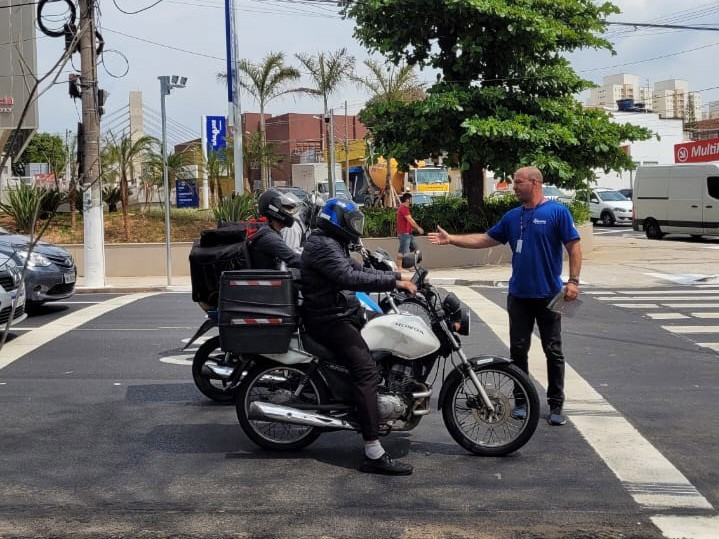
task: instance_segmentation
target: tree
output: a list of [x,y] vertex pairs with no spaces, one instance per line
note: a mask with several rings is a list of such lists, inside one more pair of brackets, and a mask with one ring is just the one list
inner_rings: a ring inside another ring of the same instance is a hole
[[449,164],[461,165],[464,191],[473,209],[482,205],[484,169],[503,175],[510,174],[519,166],[534,164],[542,170],[547,181],[565,187],[577,187],[594,177],[594,168],[618,170],[632,168],[631,158],[619,148],[621,142],[647,139],[652,135],[647,129],[612,123],[604,111],[586,110],[572,97],[593,84],[578,77],[562,54],[585,48],[612,49],[611,44],[600,36],[607,24],[604,17],[619,11],[612,3],[595,4],[590,0],[577,0],[528,2],[499,0],[417,0],[413,2],[355,2],[344,9],[343,14],[356,20],[355,37],[371,50],[380,52],[395,64],[404,61],[411,65],[439,70],[437,82],[427,90],[427,99],[406,103],[373,103],[361,118],[373,117],[372,136],[379,150],[406,165],[434,153],[447,152]]
[[[284,54],[280,52],[270,52],[263,60],[262,64],[254,65],[248,60],[244,59],[239,62],[238,67],[242,75],[240,79],[240,86],[248,92],[257,101],[260,111],[260,133],[262,145],[266,146],[266,130],[264,114],[267,103],[280,96],[296,90],[286,90],[286,84],[300,78],[300,72],[295,68],[284,64]],[[269,171],[270,167],[267,162],[261,161],[260,165],[262,188],[269,187]]]
[[123,216],[123,222],[127,241],[130,241],[130,235],[128,218],[129,190],[129,184],[134,178],[136,172],[134,164],[138,157],[145,156],[152,152],[153,147],[158,143],[157,139],[149,136],[143,136],[133,141],[130,135],[124,135],[118,140],[113,136],[107,144],[103,152],[103,160],[108,168],[107,173],[103,173],[103,178],[114,177],[119,179]]
[[23,175],[27,174],[26,164],[30,163],[49,163],[50,172],[58,176],[64,169],[67,159],[67,155],[65,143],[61,137],[45,133],[38,133],[32,139],[17,161],[13,164],[13,168],[16,174]]
[[[302,54],[295,55],[308,72],[315,85],[311,88],[303,88],[298,90],[322,98],[324,116],[328,119],[328,98],[336,92],[343,83],[354,72],[355,58],[348,53],[346,47],[327,54],[321,52],[316,55]],[[326,140],[325,147],[328,157],[330,152],[329,130],[326,130]],[[331,180],[333,173],[330,159],[328,158],[328,180]]]
[[[371,127],[378,120],[372,117],[373,105],[384,103],[389,106],[392,102],[409,103],[425,97],[423,85],[417,77],[414,67],[402,62],[397,67],[390,63],[383,64],[374,59],[369,58],[363,62],[369,71],[369,75],[364,77],[351,74],[351,79],[361,87],[369,91],[371,96],[365,107],[366,111],[364,118],[365,124]],[[395,197],[392,196],[391,179],[392,174],[390,163],[391,155],[384,155],[387,162],[387,169],[384,201],[385,207],[394,207]]]

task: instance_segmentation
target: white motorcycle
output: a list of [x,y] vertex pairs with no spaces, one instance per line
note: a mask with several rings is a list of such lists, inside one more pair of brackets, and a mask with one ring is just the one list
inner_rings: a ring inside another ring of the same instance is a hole
[[[531,438],[539,421],[539,398],[535,387],[527,375],[507,358],[491,355],[468,358],[462,349],[459,336],[470,334],[469,313],[454,293],[444,295],[427,282],[427,270],[418,265],[422,256],[417,256],[413,280],[418,288],[417,296],[399,301],[399,313],[378,316],[367,322],[361,333],[376,360],[379,378],[378,399],[381,433],[414,430],[423,416],[430,413],[430,400],[437,378],[445,372],[444,366],[448,361],[454,367],[445,378],[438,381],[440,388],[438,403],[447,429],[457,443],[472,453],[485,456],[502,456],[518,450]],[[251,440],[263,448],[274,450],[295,450],[308,446],[324,432],[336,430],[359,430],[352,398],[352,384],[348,369],[327,349],[301,330],[293,337],[288,352],[280,354],[256,354],[250,358],[236,394],[236,411],[242,429]],[[362,250],[366,260],[373,255]],[[393,303],[393,296],[388,295],[386,299]]]

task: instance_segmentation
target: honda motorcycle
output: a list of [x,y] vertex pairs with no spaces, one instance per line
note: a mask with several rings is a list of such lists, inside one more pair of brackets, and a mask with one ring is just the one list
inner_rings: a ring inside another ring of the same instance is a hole
[[[453,293],[444,294],[429,283],[427,270],[422,267],[417,256],[413,280],[418,290],[414,297],[405,299],[388,294],[385,299],[395,312],[370,319],[361,332],[375,359],[379,378],[378,405],[382,433],[413,430],[430,411],[430,401],[434,388],[439,387],[438,405],[447,429],[457,443],[472,453],[485,456],[502,456],[520,449],[532,436],[539,421],[539,400],[536,389],[527,375],[507,358],[491,355],[466,357],[459,337],[470,333],[469,311]],[[257,445],[270,450],[295,450],[308,446],[324,432],[339,430],[360,431],[352,396],[352,383],[348,369],[331,352],[300,329],[293,338],[288,351],[282,354],[256,354],[244,359],[246,372],[239,383],[236,394],[236,413],[243,431]],[[382,257],[361,249],[363,257],[375,266],[382,266]],[[444,377],[448,365],[452,370]],[[411,309],[413,313],[396,312]]]

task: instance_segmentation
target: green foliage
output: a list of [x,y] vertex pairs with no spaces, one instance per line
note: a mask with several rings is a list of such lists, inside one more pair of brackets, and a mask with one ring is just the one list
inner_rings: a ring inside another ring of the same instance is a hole
[[233,194],[232,196],[223,198],[213,210],[214,217],[218,222],[222,221],[227,222],[237,222],[246,220],[257,217],[256,204],[256,200],[252,194],[247,194],[239,195]]
[[31,233],[34,229],[38,218],[49,219],[54,215],[58,207],[64,200],[64,194],[58,190],[32,186],[20,183],[17,187],[7,191],[8,203],[0,203],[0,210],[12,218],[18,231],[22,233]]
[[28,145],[19,158],[13,165],[14,172],[19,175],[26,175],[28,172],[25,167],[29,163],[48,163],[52,172],[57,175],[63,171],[66,161],[66,151],[65,144],[62,138],[58,136],[45,133],[37,133],[33,137]]
[[111,186],[104,186],[102,194],[103,200],[108,206],[108,210],[111,214],[118,211],[118,204],[121,200],[121,195],[120,188]]
[[[198,221],[204,221],[208,220],[208,214],[211,210],[205,210],[193,208],[170,208],[170,219],[172,223],[180,225],[183,224],[189,224]],[[148,210],[147,215],[152,218],[160,219],[164,220],[165,214],[164,208],[154,207]]]
[[[584,109],[572,96],[593,85],[575,74],[565,55],[584,48],[611,49],[611,44],[601,36],[607,25],[605,17],[619,11],[614,5],[586,0],[567,0],[560,2],[522,2],[499,0],[416,0],[412,2],[352,2],[342,13],[356,21],[355,36],[372,51],[378,51],[398,66],[402,63],[440,71],[436,83],[427,90],[427,98],[409,103],[372,101],[359,115],[370,127],[377,153],[393,156],[404,166],[433,153],[445,152],[448,164],[462,167],[465,193],[471,195],[471,210],[481,214],[481,170],[488,169],[499,175],[510,174],[522,165],[536,165],[542,170],[546,182],[565,188],[576,188],[594,176],[594,169],[617,170],[633,168],[630,156],[619,148],[623,142],[648,139],[652,134],[644,128],[612,123],[604,111]],[[427,24],[427,14],[432,13],[432,24]]]

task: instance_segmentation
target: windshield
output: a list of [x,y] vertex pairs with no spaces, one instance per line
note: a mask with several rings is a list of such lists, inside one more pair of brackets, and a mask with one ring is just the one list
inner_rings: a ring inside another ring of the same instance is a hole
[[448,175],[446,170],[442,169],[416,169],[416,184],[425,184],[448,183]]
[[563,196],[563,194],[557,187],[549,185],[544,185],[542,189],[543,189],[543,192],[544,196],[557,196],[555,197]]
[[596,193],[602,201],[624,201],[629,200],[625,196],[620,193],[616,191],[604,191]]

